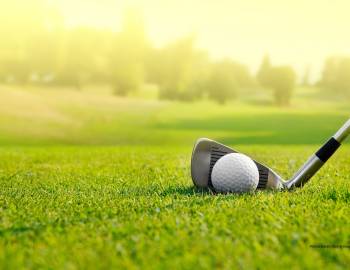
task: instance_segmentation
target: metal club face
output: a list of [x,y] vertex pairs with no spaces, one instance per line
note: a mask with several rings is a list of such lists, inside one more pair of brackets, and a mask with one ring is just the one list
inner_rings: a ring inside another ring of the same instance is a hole
[[[216,162],[223,156],[227,154],[234,153],[238,153],[238,152],[229,147],[209,139],[205,138],[200,138],[196,143],[193,150],[191,162],[191,173],[193,182],[197,187],[206,188],[212,188],[211,177],[212,170]],[[277,189],[283,189],[283,182],[282,178],[271,169],[260,163],[254,160],[253,160],[256,164],[259,171],[259,178],[258,189],[264,189],[268,188]]]

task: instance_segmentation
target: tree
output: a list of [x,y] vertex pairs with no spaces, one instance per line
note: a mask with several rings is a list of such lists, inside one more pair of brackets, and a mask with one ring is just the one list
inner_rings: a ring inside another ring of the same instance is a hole
[[336,94],[346,95],[350,95],[350,57],[330,57],[325,62],[321,80],[320,84],[322,88],[331,91]]
[[108,51],[104,45],[106,37],[111,41],[111,36],[107,33],[90,28],[83,27],[79,27],[65,32],[60,41],[60,46],[58,46],[57,52],[59,60],[56,68],[57,74],[56,83],[60,84],[73,86],[79,89],[86,84],[90,82],[99,80],[101,72],[107,73],[109,68],[106,63],[101,63],[101,59],[107,58]]
[[236,97],[237,93],[237,80],[234,75],[235,73],[236,67],[235,63],[230,60],[223,60],[213,64],[212,67],[210,76],[208,80],[207,86],[209,98],[214,100],[221,104],[225,103],[229,99]]
[[277,105],[285,106],[289,105],[296,82],[296,75],[292,67],[286,66],[272,66],[268,54],[263,59],[262,63],[256,76],[258,81],[263,88],[268,88],[273,90],[274,94],[274,98]]
[[148,79],[159,86],[159,96],[161,99],[180,100],[190,101],[198,98],[203,94],[202,85],[207,76],[208,68],[208,59],[207,54],[199,50],[194,47],[194,38],[192,37],[186,37],[169,44],[163,48],[154,51],[148,65]]
[[124,96],[133,91],[138,90],[143,83],[145,78],[145,60],[146,54],[149,49],[149,43],[146,34],[142,18],[136,10],[129,10],[124,17],[122,31],[116,36],[111,58],[111,80],[116,94]]
[[274,96],[276,104],[283,106],[289,105],[293,90],[294,90],[296,82],[296,76],[294,71],[291,67],[287,66],[279,66],[277,67],[272,67],[267,75],[265,85],[270,88],[274,91]]
[[266,54],[263,59],[259,69],[256,76],[259,83],[263,86],[264,86],[267,84],[268,84],[270,74],[271,64],[270,60],[269,55]]
[[[31,41],[34,38],[45,30],[45,4],[44,0],[30,1],[12,0],[14,1],[4,1],[1,3],[0,16],[1,20],[0,29],[1,42],[0,43],[0,75],[5,81],[11,78],[10,80],[15,82],[26,83],[33,69],[33,63],[31,57],[32,52],[29,45]],[[37,44],[37,46],[41,46],[43,44]]]
[[305,70],[304,74],[302,78],[301,85],[304,86],[310,86],[310,67],[307,67]]

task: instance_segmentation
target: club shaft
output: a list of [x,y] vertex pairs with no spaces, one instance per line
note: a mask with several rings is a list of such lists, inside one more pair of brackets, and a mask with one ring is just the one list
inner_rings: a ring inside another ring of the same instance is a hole
[[304,185],[311,177],[317,173],[317,172],[327,161],[336,151],[344,140],[349,136],[350,132],[350,118],[319,150],[307,160],[307,161],[297,172],[290,180],[286,182],[285,186],[289,189],[295,187],[299,187]]
[[349,136],[350,132],[350,118],[336,133],[333,137],[336,140],[340,143],[341,143]]

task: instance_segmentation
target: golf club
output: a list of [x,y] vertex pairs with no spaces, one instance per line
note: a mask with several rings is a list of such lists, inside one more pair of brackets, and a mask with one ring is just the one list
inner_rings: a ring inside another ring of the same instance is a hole
[[[257,189],[275,189],[279,190],[284,189],[291,189],[294,187],[302,187],[310,178],[314,176],[317,172],[337,150],[343,141],[347,138],[350,133],[350,118],[320,149],[307,160],[304,164],[294,175],[291,179],[285,180],[270,168],[263,164],[254,160],[252,160],[256,163],[259,173],[259,181]],[[218,160],[225,155],[231,153],[238,153],[237,151],[227,146],[206,138],[201,138],[197,140],[192,153],[191,166],[191,173],[193,182],[195,186],[203,188],[213,188],[211,180],[211,175],[213,167]]]

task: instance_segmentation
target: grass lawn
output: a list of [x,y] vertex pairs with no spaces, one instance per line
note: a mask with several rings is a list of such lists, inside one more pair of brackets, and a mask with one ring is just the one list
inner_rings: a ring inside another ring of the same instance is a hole
[[291,192],[274,192],[268,191],[242,195],[216,195],[193,188],[189,172],[189,164],[193,141],[198,137],[205,136],[219,140],[247,153],[274,168],[287,178],[350,116],[347,103],[312,101],[303,95],[297,96],[295,103],[289,108],[282,109],[267,105],[235,102],[222,106],[206,102],[185,104],[133,99],[119,99],[103,93],[84,93],[70,91],[3,89],[0,93],[0,269],[41,268],[88,269],[105,268],[172,268],[279,269],[346,269],[350,264],[350,248],[313,248],[309,245],[350,245],[350,144],[345,144],[319,173],[302,189]]

